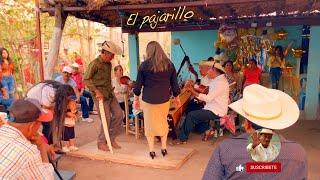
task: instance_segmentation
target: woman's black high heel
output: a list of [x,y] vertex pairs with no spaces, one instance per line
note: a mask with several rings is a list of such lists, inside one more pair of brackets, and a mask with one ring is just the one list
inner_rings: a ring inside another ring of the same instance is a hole
[[166,149],[161,149],[161,154],[162,152],[163,157],[167,155],[168,154]]
[[156,155],[155,152],[149,152],[149,155],[153,160]]

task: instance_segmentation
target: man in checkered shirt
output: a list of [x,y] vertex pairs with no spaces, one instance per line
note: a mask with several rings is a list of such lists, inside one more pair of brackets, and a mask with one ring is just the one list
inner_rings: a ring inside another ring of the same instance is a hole
[[49,162],[47,154],[48,149],[48,145],[44,143],[42,138],[37,131],[41,123],[41,118],[47,114],[41,107],[37,100],[25,98],[26,99],[19,99],[14,102],[9,109],[10,115],[8,123],[1,126],[0,131],[0,179],[16,179],[29,180],[42,179],[49,180],[54,179],[52,166]]

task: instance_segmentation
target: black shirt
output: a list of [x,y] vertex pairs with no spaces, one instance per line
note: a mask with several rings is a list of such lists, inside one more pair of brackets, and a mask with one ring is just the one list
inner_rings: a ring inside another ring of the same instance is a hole
[[148,103],[153,104],[161,104],[166,102],[169,101],[170,95],[170,87],[172,88],[173,96],[176,97],[180,94],[180,89],[177,82],[177,76],[175,68],[173,64],[171,63],[169,68],[167,71],[161,72],[157,72],[155,73],[151,71],[151,66],[152,64],[150,60],[146,60],[140,65],[137,76],[136,83],[135,87],[133,91],[136,96],[140,96],[142,85],[143,87],[143,91],[142,100]]

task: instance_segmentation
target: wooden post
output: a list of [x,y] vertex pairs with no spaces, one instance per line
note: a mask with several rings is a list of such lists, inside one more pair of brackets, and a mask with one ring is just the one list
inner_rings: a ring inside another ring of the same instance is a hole
[[55,25],[51,41],[51,43],[48,58],[48,59],[45,65],[45,70],[44,79],[48,80],[50,79],[51,81],[54,68],[56,66],[58,59],[59,52],[62,36],[63,31],[64,27],[67,17],[62,11],[62,6],[58,5],[56,5],[55,8]]
[[[36,12],[36,24],[37,36],[38,36],[37,38],[39,51],[38,52],[39,56],[38,54],[40,71],[40,79],[41,81],[44,80],[43,58],[42,45],[41,35],[40,20],[40,13],[38,12]],[[39,8],[40,5],[39,0],[35,0],[36,7]]]
[[137,75],[138,68],[140,64],[139,53],[139,38],[138,33],[132,33],[134,34],[129,34],[128,41],[129,39],[129,50],[130,68],[130,75],[131,79],[136,79]]

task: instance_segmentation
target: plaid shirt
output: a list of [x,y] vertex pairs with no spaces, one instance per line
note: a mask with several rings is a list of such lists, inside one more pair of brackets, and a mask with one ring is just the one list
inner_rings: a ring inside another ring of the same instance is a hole
[[51,164],[42,162],[40,153],[36,145],[31,144],[19,130],[9,125],[3,125],[0,129],[0,179],[32,180],[36,180],[40,179],[49,180],[54,179],[53,172],[53,168]]
[[[252,173],[252,172],[246,173],[245,167],[247,162],[254,162],[249,154],[246,149],[248,142],[248,138],[250,134],[245,133],[241,135],[233,138],[226,139],[222,142],[218,144],[208,164],[204,174],[201,180],[213,180],[236,179],[243,179],[258,180],[262,179],[275,180],[281,179],[286,180],[292,180],[290,179],[300,180],[307,179],[308,172],[306,156],[306,153],[302,146],[294,142],[285,139],[279,135],[281,144],[281,148],[278,156],[273,162],[281,162],[281,172]],[[237,172],[235,168],[241,165],[245,168],[243,172]]]

